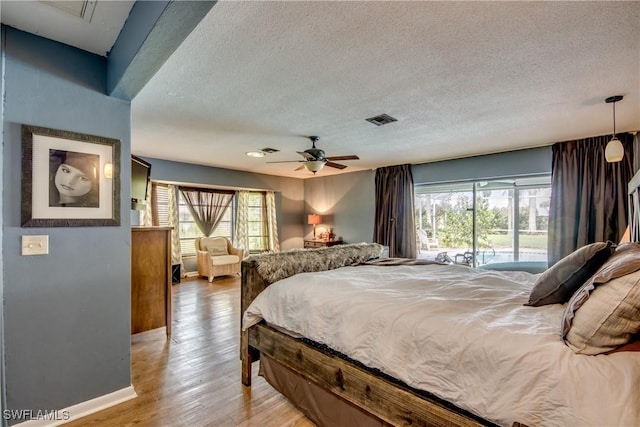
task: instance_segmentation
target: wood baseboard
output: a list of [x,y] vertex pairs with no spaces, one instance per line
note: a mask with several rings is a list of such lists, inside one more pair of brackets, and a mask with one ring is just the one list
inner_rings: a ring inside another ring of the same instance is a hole
[[[62,409],[54,411],[49,411],[41,417],[47,419],[35,419],[16,424],[12,427],[52,427],[61,425],[78,419],[137,397],[136,393],[132,385],[120,390]],[[33,415],[36,415],[35,410]]]

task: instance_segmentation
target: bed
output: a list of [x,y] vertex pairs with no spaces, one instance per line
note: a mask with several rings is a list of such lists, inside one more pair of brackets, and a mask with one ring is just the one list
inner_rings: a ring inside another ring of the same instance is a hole
[[[367,244],[257,256],[242,262],[242,296],[243,328],[241,335],[242,383],[250,386],[252,363],[260,359],[261,374],[318,425],[461,425],[516,425],[540,426],[593,425],[640,426],[640,354],[637,350],[640,317],[640,244],[615,245],[602,241],[579,250],[540,275],[516,271],[475,270],[468,267],[392,259],[375,260],[382,247]],[[630,183],[631,231],[637,230],[637,177]],[[601,314],[603,305],[614,305],[619,320],[610,325],[611,313]],[[597,322],[598,334],[584,333]]]

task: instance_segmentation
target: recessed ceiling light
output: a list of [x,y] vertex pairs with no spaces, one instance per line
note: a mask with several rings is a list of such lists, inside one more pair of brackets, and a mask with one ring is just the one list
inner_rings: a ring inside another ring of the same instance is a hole
[[251,152],[246,152],[246,155],[250,157],[254,157],[258,158],[263,157],[267,154],[261,151],[249,151]]

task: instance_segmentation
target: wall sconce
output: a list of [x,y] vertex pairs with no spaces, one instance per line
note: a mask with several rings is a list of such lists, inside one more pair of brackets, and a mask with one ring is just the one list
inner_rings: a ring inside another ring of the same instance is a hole
[[309,214],[308,217],[308,223],[309,225],[313,225],[313,234],[314,240],[316,237],[316,225],[321,224],[321,216],[317,214]]
[[613,103],[613,134],[611,139],[608,143],[605,149],[605,157],[606,161],[610,163],[614,162],[618,162],[622,160],[624,155],[624,149],[621,143],[616,136],[615,125],[615,103],[623,99],[623,96],[619,95],[610,97],[605,100],[606,103]]
[[111,163],[106,163],[104,167],[104,174],[105,178],[110,179],[114,178],[113,177],[113,164]]

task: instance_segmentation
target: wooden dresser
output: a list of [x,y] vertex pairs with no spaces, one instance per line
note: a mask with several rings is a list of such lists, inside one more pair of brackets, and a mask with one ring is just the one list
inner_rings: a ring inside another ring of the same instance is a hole
[[131,246],[131,333],[133,334],[165,326],[168,337],[171,333],[171,321],[172,317],[171,308],[171,227],[132,227]]

